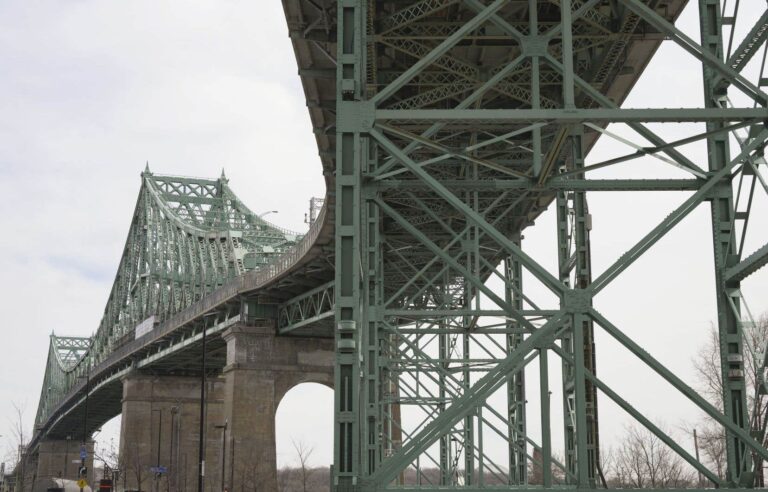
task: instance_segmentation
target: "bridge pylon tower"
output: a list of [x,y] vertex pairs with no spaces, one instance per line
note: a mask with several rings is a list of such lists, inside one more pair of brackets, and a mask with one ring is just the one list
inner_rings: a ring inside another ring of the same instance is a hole
[[[336,29],[326,54],[335,56],[335,337],[336,341],[334,490],[338,492],[423,489],[556,488],[586,489],[607,486],[600,465],[598,394],[619,406],[717,488],[751,487],[756,469],[768,456],[762,431],[750,429],[744,374],[744,359],[752,356],[741,335],[748,318],[739,287],[740,281],[768,262],[767,245],[748,255],[743,248],[746,227],[765,223],[749,219],[753,194],[767,192],[763,151],[768,135],[764,68],[767,9],[751,1],[749,16],[717,0],[698,0],[699,33],[686,34],[674,25],[685,1],[603,0],[437,0],[395,1],[339,0],[322,13]],[[714,271],[723,384],[722,409],[710,403],[603,314],[594,298],[688,215],[709,203],[714,261],[705,267]],[[727,471],[720,477],[599,377],[594,333],[599,330],[616,341],[721,426],[726,436]],[[592,272],[588,194],[601,191],[632,193],[686,191],[679,206],[604,270]],[[622,102],[663,39],[678,46],[701,67],[703,98],[697,108],[622,108]],[[523,233],[549,205],[556,207],[558,268],[553,272],[526,252]],[[638,159],[662,160],[675,173],[658,173],[649,165],[640,178],[595,179],[594,172]],[[629,147],[625,155],[599,162],[586,159],[597,138],[616,139]],[[563,425],[563,459],[555,457],[551,429]],[[551,359],[562,364],[562,389],[552,387]],[[306,39],[324,24],[306,18]],[[542,300],[526,294],[528,284],[548,293]],[[538,389],[524,381],[538,364]],[[539,416],[525,410],[534,394],[538,399]],[[687,144],[707,146],[704,161]],[[634,139],[620,137],[609,124],[625,129]],[[556,405],[562,405],[563,421],[552,419]]]

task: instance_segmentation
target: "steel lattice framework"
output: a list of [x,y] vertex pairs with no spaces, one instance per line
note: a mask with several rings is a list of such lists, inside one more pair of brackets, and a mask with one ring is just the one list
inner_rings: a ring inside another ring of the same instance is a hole
[[47,423],[52,410],[65,399],[79,381],[119,348],[151,331],[154,327],[251,270],[257,270],[294,248],[301,235],[278,227],[250,211],[231,190],[224,174],[217,180],[184,177],[155,175],[147,168],[142,175],[142,184],[123,253],[101,322],[94,336],[90,338],[65,338],[52,335],[42,392],[36,419],[37,428]]
[[[337,345],[333,484],[336,491],[533,488],[531,468],[541,470],[540,488],[586,489],[601,486],[598,394],[613,401],[720,489],[748,487],[767,456],[764,424],[750,422],[744,375],[745,357],[762,358],[767,350],[744,343],[743,333],[752,323],[739,283],[768,263],[768,244],[745,252],[747,226],[764,226],[751,210],[755,193],[768,193],[763,155],[768,117],[765,68],[768,10],[756,1],[697,0],[700,43],[673,25],[686,2],[682,0],[282,0],[328,188],[324,206],[303,238],[270,224],[248,210],[229,188],[226,180],[157,176],[146,170],[118,272],[100,325],[94,337],[78,339],[52,336],[34,440],[62,436],[94,411],[79,408],[89,393],[105,401],[96,418],[112,418],[119,410],[120,377],[135,368],[173,374],[201,357],[201,329],[215,334],[244,319],[275,317],[278,336],[334,336]],[[717,409],[602,314],[592,299],[695,209],[710,208],[724,407]],[[720,425],[726,437],[727,476],[720,478],[597,376],[596,330],[603,330]],[[603,272],[592,272],[588,194],[601,191],[686,191],[679,206]],[[680,46],[700,66],[704,98],[696,108],[621,108],[621,103],[664,39]],[[548,206],[556,208],[558,267],[551,272],[525,252],[522,234]],[[680,176],[595,180],[591,171],[647,158],[663,161]],[[586,156],[599,136],[627,144],[628,153],[596,163]],[[551,429],[564,428],[563,459],[554,457]],[[549,358],[560,360],[562,388],[552,388]],[[524,277],[548,290],[549,300],[530,296]],[[540,415],[528,415],[525,401],[539,397]],[[538,389],[526,385],[526,371],[539,370]],[[688,136],[670,139],[660,131],[672,127]],[[611,125],[623,125],[635,140],[619,136]],[[690,152],[691,144],[706,147],[704,160]],[[215,368],[223,368],[222,343],[218,340]],[[540,436],[529,432],[530,417],[539,420]],[[552,405],[562,406],[562,420],[553,419]],[[550,390],[560,393],[562,401],[552,401]]]
[[[768,13],[759,2],[727,7],[718,0],[698,0],[701,44],[673,26],[684,2],[573,0],[438,0],[400,1],[343,0],[313,3],[315,21],[286,8],[293,39],[309,39],[327,58],[335,54],[335,133],[327,132],[334,155],[336,209],[335,310],[337,347],[334,480],[336,491],[516,488],[530,487],[528,463],[543,471],[541,487],[593,488],[605,484],[600,468],[597,395],[600,391],[719,488],[752,486],[755,470],[767,457],[764,430],[751,434],[744,378],[744,358],[757,356],[744,345],[742,331],[748,320],[738,282],[768,262],[768,244],[747,257],[743,247],[754,192],[767,192],[762,154],[768,135],[764,67]],[[711,211],[724,408],[719,411],[594,307],[592,299],[692,211],[706,203]],[[723,427],[727,442],[727,474],[722,480],[597,376],[594,331],[601,328]],[[631,249],[596,277],[591,268],[588,192],[603,190],[631,192],[689,190],[683,202]],[[699,107],[622,109],[621,102],[663,38],[677,44],[702,67],[704,98]],[[559,269],[551,273],[524,251],[520,233],[550,204],[556,207]],[[681,179],[588,179],[591,171],[651,155],[678,169]],[[527,432],[525,367],[538,358],[541,438],[533,439]],[[602,162],[586,162],[586,154],[601,134],[630,145],[628,154]],[[562,402],[550,402],[549,356],[562,360]],[[522,287],[523,271],[552,293],[556,305],[528,297]],[[697,130],[681,140],[662,136],[658,124],[696,123]],[[557,424],[565,428],[564,462],[554,459],[550,429]],[[707,147],[707,162],[699,162],[682,147],[696,142]],[[606,129],[611,124],[626,125],[638,138],[633,143]],[[563,405],[564,422],[552,422],[551,405]],[[742,22],[749,24],[746,36],[733,35]],[[503,284],[502,292],[489,287],[490,279]],[[565,477],[558,484],[553,467]],[[320,78],[317,70],[303,76]]]

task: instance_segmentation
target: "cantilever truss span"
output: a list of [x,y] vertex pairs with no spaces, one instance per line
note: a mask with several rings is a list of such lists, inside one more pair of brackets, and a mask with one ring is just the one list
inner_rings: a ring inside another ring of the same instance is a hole
[[[767,455],[764,428],[751,429],[744,377],[744,359],[756,355],[743,341],[742,330],[749,320],[738,282],[767,263],[766,245],[750,254],[743,247],[747,227],[765,227],[765,221],[749,221],[753,194],[767,192],[763,151],[768,135],[764,68],[768,14],[763,3],[697,0],[700,33],[686,34],[673,25],[685,2],[646,0],[508,0],[324,1],[283,0],[324,165],[333,170],[336,205],[335,284],[336,371],[334,485],[337,492],[377,490],[523,488],[535,485],[529,469],[539,470],[536,486],[586,489],[606,485],[601,475],[597,398],[598,392],[659,438],[710,483],[722,488],[751,486]],[[724,407],[717,409],[605,317],[592,299],[695,209],[706,206],[710,209],[716,292]],[[726,439],[727,471],[719,477],[597,376],[594,332],[600,328],[722,426]],[[679,206],[606,270],[592,276],[588,192],[603,190],[639,193],[650,191],[687,191]],[[620,105],[663,39],[680,47],[700,69],[704,97],[697,106],[683,109],[652,107],[625,109]],[[551,272],[526,253],[521,234],[547,206],[556,206],[559,268]],[[676,178],[654,176],[650,165],[642,179],[593,179],[594,171],[643,158],[657,159],[675,171]],[[525,367],[538,359],[541,435],[528,434]],[[618,140],[627,146],[627,154],[597,163],[586,155],[599,136]],[[549,357],[562,361],[562,401],[550,401]],[[524,275],[545,288],[556,302],[531,298],[523,287]],[[555,425],[564,427],[564,457],[555,459],[550,431]],[[689,143],[707,148],[703,159],[690,153]],[[552,405],[563,405],[559,422],[552,419]],[[617,135],[611,124],[621,125],[632,138]],[[669,128],[680,128],[684,137],[669,138]],[[489,280],[503,285],[492,290]]]
[[128,343],[152,333],[158,325],[250,271],[257,270],[288,252],[293,250],[302,235],[275,226],[249,210],[232,191],[224,174],[218,179],[207,179],[156,175],[146,169],[142,176],[142,183],[123,253],[101,322],[92,338],[68,338],[52,335],[42,392],[36,419],[36,427],[43,429],[52,413],[89,374],[91,370]]

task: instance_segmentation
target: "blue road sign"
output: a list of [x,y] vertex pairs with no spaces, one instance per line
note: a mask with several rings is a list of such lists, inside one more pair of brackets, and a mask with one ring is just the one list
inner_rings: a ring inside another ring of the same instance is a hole
[[167,468],[164,466],[159,466],[155,467],[151,467],[151,472],[160,474],[164,474],[167,473]]
[[80,452],[80,456],[81,460],[85,460],[86,459],[88,455],[86,450],[85,447],[81,447]]

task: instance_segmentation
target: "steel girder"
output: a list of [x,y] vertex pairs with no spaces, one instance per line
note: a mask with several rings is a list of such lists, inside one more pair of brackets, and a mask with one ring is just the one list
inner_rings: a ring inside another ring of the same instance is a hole
[[316,328],[334,315],[334,282],[328,282],[320,286],[285,302],[277,307],[277,328],[279,334],[287,334],[300,329],[306,330]]
[[[759,22],[729,60],[722,49],[721,4],[716,0],[701,0],[703,47],[672,25],[683,3],[668,5],[667,18],[658,13],[655,3],[636,0],[540,3],[494,0],[391,2],[337,1],[336,86],[336,249],[335,303],[336,364],[334,487],[337,491],[522,488],[532,485],[529,469],[540,470],[540,486],[587,489],[606,484],[600,470],[597,395],[599,391],[665,443],[718,488],[749,486],[752,478],[752,457],[767,458],[768,450],[751,436],[745,410],[739,281],[766,263],[764,247],[742,260],[741,242],[732,231],[750,213],[733,196],[733,188],[742,178],[764,187],[762,152],[768,133],[763,127],[768,96],[740,71],[765,40]],[[704,201],[711,202],[724,380],[728,379],[725,409],[715,408],[600,313],[592,298]],[[651,155],[681,170],[691,180],[629,180],[607,184],[601,189],[642,190],[653,182],[661,188],[689,189],[692,193],[669,216],[595,279],[591,270],[587,192],[593,190],[587,172]],[[718,477],[597,376],[593,331],[600,327],[722,426],[729,437],[727,477]],[[637,40],[640,32],[663,33],[702,64],[707,98],[698,109],[623,109],[619,106],[633,82],[626,79],[625,61],[635,59],[634,78],[653,53],[659,41]],[[552,202],[557,206],[559,270],[551,273],[522,250],[520,234]],[[562,464],[552,454],[548,359],[553,354],[562,360],[566,462]],[[584,157],[598,137],[619,138],[605,127],[623,122],[648,141],[625,156],[587,165]],[[527,435],[525,367],[539,359],[541,436]],[[649,128],[652,122],[703,122],[707,130],[669,143]],[[523,270],[560,301],[549,307],[525,295],[521,280]],[[710,146],[708,165],[694,162],[680,147],[698,141]],[[603,35],[610,40],[578,50],[579,36],[597,38]],[[722,104],[729,90],[751,101],[749,105]],[[740,147],[732,152],[726,144],[734,134]],[[505,90],[512,79],[523,91],[514,93]],[[541,84],[545,66],[550,86]]]
[[286,252],[292,251],[301,235],[271,224],[249,210],[232,191],[224,174],[217,180],[155,175],[147,168],[142,175],[142,183],[123,253],[101,322],[93,337],[80,339],[52,336],[43,390],[37,412],[36,427],[44,425],[52,411],[89,371],[124,345],[152,331],[155,327],[235,278],[262,267]]

